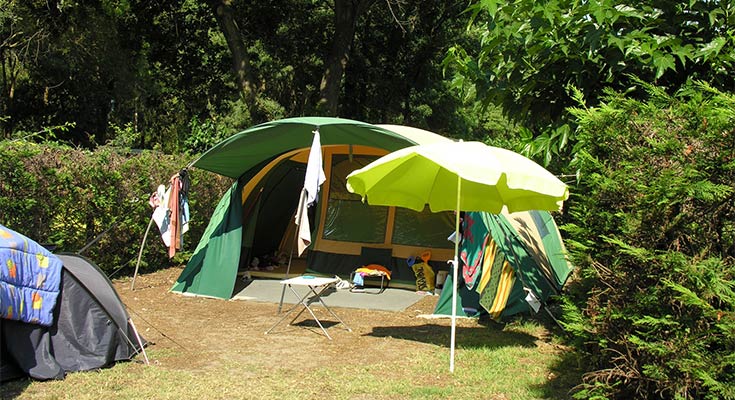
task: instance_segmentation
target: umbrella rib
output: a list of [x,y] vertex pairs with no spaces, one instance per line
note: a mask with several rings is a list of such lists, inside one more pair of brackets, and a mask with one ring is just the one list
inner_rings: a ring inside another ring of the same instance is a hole
[[[436,166],[437,172],[433,174],[433,179],[430,186],[431,188],[428,193],[429,195],[427,198],[427,204],[429,204],[429,207],[432,212],[442,211],[440,210],[433,210],[430,203],[428,203],[429,199],[433,198],[432,194],[437,187],[438,189],[437,181],[438,183],[439,173],[443,168],[437,164],[433,164]],[[462,179],[460,178],[458,174],[458,179]]]

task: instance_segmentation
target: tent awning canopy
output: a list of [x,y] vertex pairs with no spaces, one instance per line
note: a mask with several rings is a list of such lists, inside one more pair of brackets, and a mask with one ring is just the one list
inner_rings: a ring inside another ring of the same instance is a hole
[[224,140],[206,152],[190,165],[235,179],[255,166],[278,155],[297,149],[310,147],[313,139],[313,130],[319,129],[322,146],[349,144],[350,145],[362,145],[384,149],[390,152],[412,145],[440,140],[449,140],[433,133],[420,130],[388,125],[380,126],[347,119],[327,117],[298,117],[272,121],[251,127]]

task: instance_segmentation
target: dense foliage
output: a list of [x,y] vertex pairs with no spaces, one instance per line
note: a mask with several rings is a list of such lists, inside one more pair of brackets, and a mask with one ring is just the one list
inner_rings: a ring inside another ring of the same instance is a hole
[[671,94],[689,80],[702,80],[721,90],[731,91],[735,84],[733,61],[735,57],[735,3],[726,1],[651,1],[625,2],[617,0],[580,1],[576,0],[516,0],[508,1],[485,0],[472,2],[467,12],[472,16],[468,33],[479,40],[456,44],[450,49],[444,63],[453,80],[452,86],[462,91],[468,99],[476,99],[485,104],[499,106],[508,117],[521,124],[526,154],[538,158],[557,171],[573,172],[565,169],[573,149],[575,120],[565,109],[574,105],[573,92],[581,91],[589,105],[596,105],[605,90],[611,88],[638,99],[645,95],[634,82],[636,78],[654,83]]
[[[88,147],[121,141],[135,148],[158,149],[168,153],[202,151],[224,137],[258,123],[291,116],[320,115],[320,87],[334,41],[348,41],[343,74],[336,78],[339,85],[339,103],[334,115],[375,123],[403,123],[446,134],[462,135],[479,130],[487,114],[462,103],[442,78],[441,61],[447,49],[458,41],[465,42],[464,1],[415,3],[363,1],[368,7],[353,17],[353,37],[342,38],[335,24],[334,5],[350,5],[349,1],[292,0],[280,2],[165,0],[154,2],[135,0],[100,0],[80,2],[35,0],[25,1],[0,0],[0,135],[5,138],[15,137],[19,132],[39,132],[41,127],[70,125],[66,131],[49,138]],[[245,64],[251,98],[244,98],[232,62]],[[242,60],[235,59],[231,47],[243,48]],[[218,13],[223,7],[231,19],[223,22]],[[218,22],[240,30],[234,33],[224,30]]]
[[[134,268],[152,210],[148,202],[149,197],[159,184],[167,184],[170,176],[182,167],[182,160],[150,151],[134,154],[109,147],[102,147],[93,152],[52,144],[36,144],[24,141],[2,141],[0,145],[0,223],[41,243],[55,245],[57,252],[77,252],[83,250],[82,254],[93,260],[109,274],[121,270],[127,274]],[[193,170],[190,200],[191,214],[190,232],[184,236],[186,250],[191,251],[201,235],[215,206],[226,186],[230,184],[229,180],[198,170]],[[154,223],[144,249],[141,269],[156,268],[168,264],[167,255]]]
[[573,195],[570,211],[573,222],[564,227],[571,238],[566,242],[573,254],[580,278],[572,287],[564,324],[573,334],[579,349],[588,355],[589,368],[581,398],[598,395],[614,398],[629,398],[734,399],[735,392],[735,96],[719,92],[705,85],[684,88],[672,97],[656,87],[643,85],[650,96],[644,101],[633,100],[620,93],[607,93],[599,107],[571,109],[579,124],[578,165],[582,178]]
[[473,28],[482,39],[478,47],[453,46],[448,60],[456,69],[456,85],[471,84],[483,101],[500,105],[512,117],[522,120],[527,127],[541,127],[566,121],[565,108],[574,104],[569,92],[569,84],[580,90],[591,104],[595,104],[605,88],[627,90],[633,86],[632,75],[674,91],[689,79],[709,81],[714,87],[730,90],[735,82],[735,76],[732,71],[735,58],[735,3],[724,1],[639,1],[634,3],[611,0],[582,1],[574,0],[518,0],[508,1],[488,0],[473,3],[469,10],[473,16]]

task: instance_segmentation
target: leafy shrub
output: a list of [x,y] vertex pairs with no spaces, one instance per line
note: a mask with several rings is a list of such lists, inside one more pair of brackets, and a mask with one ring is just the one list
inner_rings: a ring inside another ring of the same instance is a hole
[[570,202],[569,213],[574,222],[563,227],[569,234],[568,245],[579,273],[566,302],[564,322],[589,364],[582,390],[575,395],[580,398],[674,398],[735,399],[735,96],[718,92],[702,84],[688,86],[672,97],[653,87],[641,83],[650,95],[644,102],[610,92],[599,107],[591,109],[582,107],[572,110],[579,121],[578,167],[582,178]]
[[[180,170],[185,163],[175,157],[149,151],[137,153],[124,152],[111,147],[102,147],[92,152],[55,144],[39,144],[17,140],[0,142],[0,223],[28,236],[36,241],[56,245],[56,252],[82,252],[109,274],[121,270],[130,272],[136,263],[142,240],[150,219],[152,210],[147,199],[160,183],[168,186],[169,178]],[[189,199],[191,216],[190,231],[184,236],[185,244],[184,254],[196,245],[221,194],[231,182],[227,179],[202,171],[194,170],[189,173],[192,180]],[[166,250],[153,224],[143,251],[142,270],[158,268],[169,264]]]

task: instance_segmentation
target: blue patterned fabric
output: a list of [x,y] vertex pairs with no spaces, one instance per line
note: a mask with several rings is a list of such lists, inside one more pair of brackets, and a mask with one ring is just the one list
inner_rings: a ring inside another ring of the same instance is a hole
[[34,241],[0,224],[0,317],[13,320],[49,326],[53,323],[53,311],[60,289],[62,263],[59,258]]

